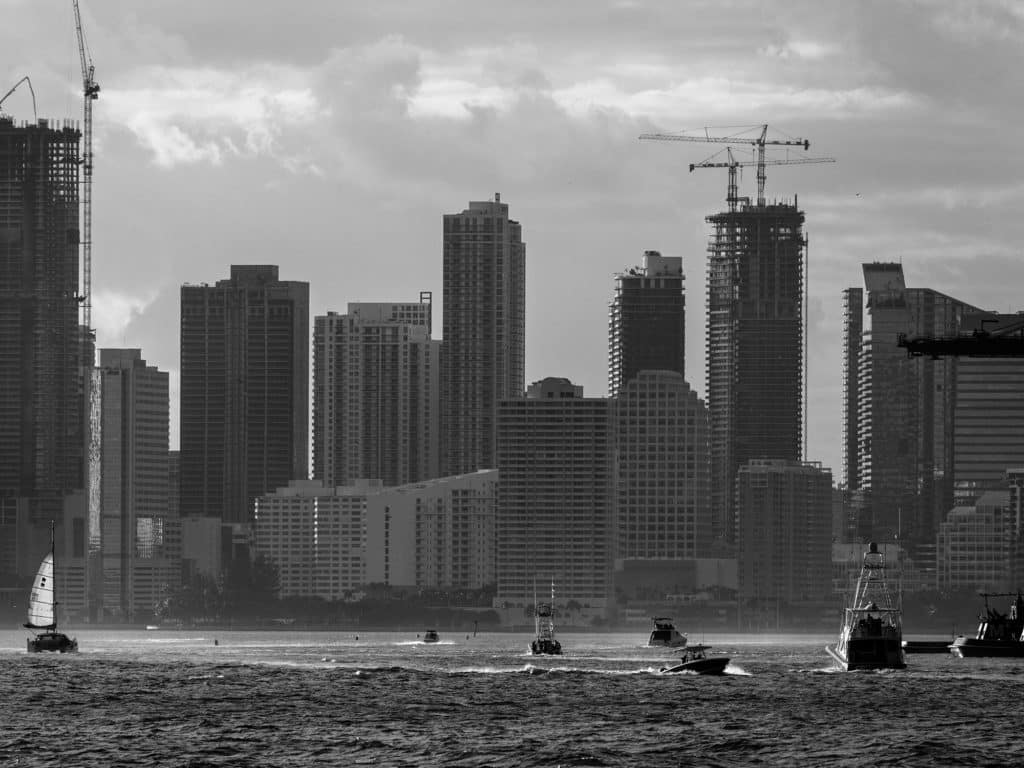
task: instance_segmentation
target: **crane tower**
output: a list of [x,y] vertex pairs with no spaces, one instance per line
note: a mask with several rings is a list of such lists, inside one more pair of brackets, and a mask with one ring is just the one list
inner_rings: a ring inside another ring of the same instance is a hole
[[92,150],[92,102],[98,98],[100,87],[95,78],[95,70],[84,37],[78,0],[73,0],[73,7],[80,58],[83,94],[83,139],[82,162],[82,255],[83,287],[81,299],[83,304],[83,321],[87,337],[92,333],[91,320],[91,256],[92,236],[91,232],[93,151]]

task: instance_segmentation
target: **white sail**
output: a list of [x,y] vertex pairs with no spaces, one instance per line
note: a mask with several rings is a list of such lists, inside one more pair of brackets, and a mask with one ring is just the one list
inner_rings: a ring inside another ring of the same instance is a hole
[[27,627],[39,629],[48,629],[55,627],[54,594],[53,585],[54,559],[52,551],[43,560],[36,575],[30,597]]

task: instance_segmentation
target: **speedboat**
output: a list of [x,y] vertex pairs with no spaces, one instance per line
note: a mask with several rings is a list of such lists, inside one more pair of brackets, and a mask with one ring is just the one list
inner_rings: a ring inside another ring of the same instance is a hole
[[531,654],[536,655],[561,655],[562,651],[560,643],[555,637],[553,616],[554,612],[554,587],[552,581],[551,592],[551,603],[538,603],[535,593],[535,638],[531,643]]
[[651,633],[648,644],[649,647],[659,647],[682,648],[687,645],[687,639],[686,635],[680,633],[673,625],[671,618],[661,617],[655,617],[651,619],[654,621],[655,626]]
[[868,552],[864,554],[861,570],[851,599],[844,611],[838,642],[833,646],[826,646],[826,650],[839,668],[845,671],[861,669],[902,669],[906,667],[902,637],[901,609],[895,602],[886,582],[884,554],[878,551],[878,545],[871,541]]
[[55,556],[54,535],[54,526],[51,521],[51,548],[40,565],[34,580],[29,602],[28,620],[23,626],[29,630],[45,630],[27,639],[27,652],[48,652],[69,653],[78,652],[77,640],[57,631],[56,600],[56,585],[54,577],[54,560]]
[[423,643],[435,643],[439,642],[439,636],[436,630],[430,630],[425,631],[423,638]]
[[[972,657],[1024,657],[1024,597],[1019,593],[980,593],[985,601],[985,613],[979,617],[980,621],[975,637],[958,636],[949,647],[951,653],[961,658]],[[988,597],[1014,597],[1007,615],[989,607]]]
[[720,656],[707,657],[706,652],[712,646],[701,644],[695,644],[684,651],[679,664],[661,669],[661,673],[668,673],[689,672],[706,675],[719,675],[724,674],[725,669],[730,661],[730,657]]

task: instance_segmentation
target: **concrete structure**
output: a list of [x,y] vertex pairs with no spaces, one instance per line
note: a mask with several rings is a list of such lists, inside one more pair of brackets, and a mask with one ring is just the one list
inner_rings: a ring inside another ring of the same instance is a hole
[[381,490],[380,481],[366,481],[346,487],[326,488],[318,480],[299,480],[256,499],[253,534],[255,552],[273,562],[278,570],[280,596],[313,596],[328,600],[340,600],[360,589],[364,583],[365,558],[364,549],[367,498]]
[[657,251],[645,251],[643,258],[643,267],[630,269],[616,276],[615,294],[610,305],[608,384],[609,397],[614,397],[642,370],[658,370],[673,371],[685,377],[685,295],[681,257],[664,257]]
[[638,591],[644,592],[643,580],[627,572],[644,571],[647,565],[657,562],[659,567],[652,573],[650,590],[665,592],[665,585],[658,582],[666,561],[678,561],[703,557],[711,541],[712,525],[710,502],[710,457],[708,445],[708,412],[702,401],[677,372],[644,370],[631,377],[616,397],[611,399],[612,443],[614,447],[615,551],[616,587],[629,581]]
[[448,476],[496,467],[496,411],[499,401],[522,397],[525,383],[525,249],[519,223],[509,218],[508,208],[496,193],[494,202],[471,202],[464,212],[443,216],[443,291],[442,416],[443,427],[441,472]]
[[735,528],[735,483],[737,470],[753,459],[801,460],[803,443],[804,357],[804,277],[805,241],[802,230],[804,215],[795,204],[779,203],[752,205],[746,202],[736,211],[720,212],[706,218],[715,227],[708,247],[706,377],[706,395],[711,421],[712,498],[717,540],[733,544]]
[[209,516],[221,518],[227,524],[249,524],[255,497],[287,484],[290,480],[308,477],[309,362],[309,283],[279,280],[277,266],[231,265],[231,277],[213,285],[186,285],[181,288],[180,497],[182,517]]
[[101,400],[101,422],[91,433],[99,448],[91,458],[97,465],[90,470],[100,478],[99,531],[90,531],[90,541],[96,546],[95,536],[98,532],[101,581],[90,590],[90,616],[95,620],[133,621],[136,614],[146,618],[169,587],[178,582],[178,564],[169,558],[167,548],[168,490],[169,374],[147,365],[139,349],[100,349],[96,394]]
[[438,477],[439,441],[439,354],[441,341],[431,340],[431,293],[423,292],[419,303],[349,303],[347,315],[329,314],[315,318],[314,339],[313,414],[313,476],[329,487],[344,485],[357,478],[378,478],[389,486]]
[[772,607],[778,602],[786,606],[826,600],[831,590],[832,473],[816,463],[804,463],[775,460],[753,460],[739,469],[736,482],[738,506],[737,529],[737,556],[739,576],[739,598],[746,603]]
[[[862,328],[857,375],[846,377],[847,430],[856,430],[856,441],[847,434],[847,445],[856,445],[856,476],[848,472],[858,516],[858,534],[862,539],[884,541],[899,536],[915,556],[919,547],[933,545],[939,522],[952,505],[953,448],[953,411],[955,399],[955,359],[910,358],[896,343],[898,335],[954,335],[964,313],[978,311],[969,305],[929,289],[907,288],[901,263],[872,263],[863,265],[865,285],[863,307],[846,304],[846,337],[850,339],[858,326]],[[856,406],[856,416],[848,410]]]
[[1010,510],[1009,493],[1005,491],[992,491],[982,495],[974,506],[959,506],[952,509],[939,527],[937,538],[937,590],[965,589],[1003,592],[1020,589],[1020,584],[1011,581],[1015,571],[1013,557],[1021,531],[1016,525],[1016,517]]
[[493,585],[495,581],[495,524],[498,470],[481,470],[474,473],[432,480],[386,489],[368,499],[366,530],[366,583],[396,587],[413,587],[421,589],[458,589],[477,590]]
[[[86,426],[84,389],[92,362],[92,348],[79,323],[79,209],[80,133],[75,123],[41,121],[17,126],[11,118],[0,114],[0,510],[0,587],[33,577],[43,554],[49,547],[50,521],[57,525],[58,563],[71,568],[72,552],[62,550],[64,540],[76,531],[85,536],[84,519],[76,525],[64,512],[84,507],[67,499],[86,488],[85,462]],[[84,551],[84,538],[75,540],[74,551]],[[73,567],[84,569],[84,560]]]
[[[995,358],[960,356],[955,363],[955,396],[953,438],[953,484],[955,489],[973,489],[977,495],[989,490],[1005,490],[1007,469],[1024,466],[1024,358],[1013,357]],[[960,334],[968,334],[980,329],[1020,321],[1023,316],[986,313],[979,315],[965,315],[961,321]]]
[[609,401],[604,398],[584,398],[582,388],[563,378],[548,378],[530,385],[526,398],[501,402],[498,417],[499,510],[496,528],[497,560],[497,589],[495,605],[505,621],[531,622],[535,586],[545,592],[553,579],[559,603],[573,601],[581,605],[581,617],[607,618],[613,605],[612,583],[614,486]]

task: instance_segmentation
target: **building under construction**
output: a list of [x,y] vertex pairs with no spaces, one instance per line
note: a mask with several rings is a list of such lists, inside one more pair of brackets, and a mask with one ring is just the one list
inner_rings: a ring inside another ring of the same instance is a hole
[[[49,537],[49,521],[66,522],[67,496],[84,488],[84,436],[83,359],[92,351],[79,322],[79,207],[80,131],[74,123],[42,120],[17,125],[9,116],[0,115],[0,580],[36,569],[39,537]],[[61,536],[72,536],[71,526],[63,526]],[[80,539],[74,548],[84,545],[84,527]]]
[[806,243],[803,232],[804,213],[793,203],[759,200],[755,206],[742,197],[739,205],[706,218],[714,228],[708,247],[707,296],[706,393],[711,425],[712,499],[716,538],[732,544],[735,536],[735,483],[738,469],[754,459],[801,460],[802,448],[804,353],[804,268]]

